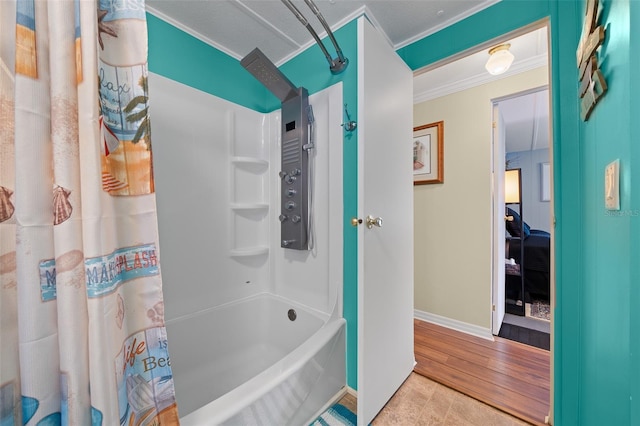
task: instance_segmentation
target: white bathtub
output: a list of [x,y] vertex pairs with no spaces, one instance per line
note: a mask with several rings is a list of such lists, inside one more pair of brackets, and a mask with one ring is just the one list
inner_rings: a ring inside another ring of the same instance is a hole
[[[329,319],[273,295],[264,294],[167,322],[168,340],[181,425],[306,425],[345,385],[345,322],[343,318]],[[287,315],[290,309],[296,310],[297,318],[292,322]]]

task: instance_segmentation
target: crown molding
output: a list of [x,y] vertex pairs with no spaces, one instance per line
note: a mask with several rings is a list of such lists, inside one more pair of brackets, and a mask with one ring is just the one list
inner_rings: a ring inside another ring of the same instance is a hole
[[414,104],[420,103],[462,91],[484,84],[506,78],[528,71],[542,67],[547,65],[548,59],[546,53],[515,63],[507,72],[498,76],[493,76],[485,72],[460,80],[455,81],[432,89],[414,93]]
[[486,2],[476,6],[468,10],[461,14],[457,15],[426,31],[411,37],[395,45],[393,49],[397,50],[431,35],[443,29],[461,21],[481,11],[498,3],[501,0],[489,0]]
[[152,15],[175,27],[199,40],[232,57],[239,60],[243,57],[228,49],[189,27],[163,13],[151,6],[146,5],[146,11]]
[[[332,27],[329,29],[334,33],[346,25],[362,16],[364,16],[379,32],[392,48],[393,44],[381,26],[371,10],[366,6],[361,6],[361,7],[352,12],[339,21]],[[312,38],[310,41],[302,45],[291,53],[275,63],[276,66],[280,66],[293,58],[310,47],[316,44],[315,40]],[[324,39],[328,35],[323,27],[323,31],[318,33],[319,39]],[[329,48],[333,48],[332,45],[326,48],[330,52]]]
[[[358,9],[350,14],[346,16],[331,28],[329,29],[334,33],[339,29],[346,25],[353,20],[365,14],[366,8],[367,7],[363,6]],[[292,59],[296,56],[310,47],[316,44],[315,40],[312,37],[308,42],[300,46],[300,48],[295,50],[288,55],[287,55],[277,62],[275,63],[278,67]],[[318,36],[321,40],[329,36],[322,26],[322,32],[317,32]],[[327,48],[327,49],[330,53],[332,51]],[[331,44],[330,48],[334,48]]]
[[[147,12],[186,33],[237,60],[241,60],[243,56],[229,49],[228,49],[202,34],[172,18],[152,6],[146,5]],[[278,67],[290,60],[316,43],[313,38],[308,42],[301,45],[291,39],[241,3],[237,2],[248,13],[259,20],[275,32],[282,36],[284,40],[296,46],[292,52],[275,63]],[[362,6],[353,12],[347,15],[330,29],[334,32],[361,16],[365,16],[381,33],[390,46],[394,46],[371,11],[366,6]],[[317,32],[320,39],[327,37],[327,33],[322,27],[322,32]]]

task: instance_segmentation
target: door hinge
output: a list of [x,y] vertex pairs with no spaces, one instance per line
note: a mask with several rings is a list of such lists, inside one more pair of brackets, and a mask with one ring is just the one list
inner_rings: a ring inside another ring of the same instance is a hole
[[497,126],[495,121],[493,121],[492,124],[492,128],[494,128],[494,130]]
[[492,306],[492,311],[496,312],[494,311],[496,311],[496,306],[494,303]]

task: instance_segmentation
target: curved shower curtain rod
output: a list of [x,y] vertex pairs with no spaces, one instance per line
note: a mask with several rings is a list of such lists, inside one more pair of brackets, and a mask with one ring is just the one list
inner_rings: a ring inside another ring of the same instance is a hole
[[333,59],[315,31],[311,26],[308,21],[290,0],[281,0],[307,29],[313,37],[325,56],[330,65],[330,69],[333,74],[338,74],[345,70],[348,64],[348,59],[344,57],[343,53],[338,44],[329,26],[318,8],[312,0],[304,0],[308,6],[316,16],[325,30],[336,50],[337,58]]

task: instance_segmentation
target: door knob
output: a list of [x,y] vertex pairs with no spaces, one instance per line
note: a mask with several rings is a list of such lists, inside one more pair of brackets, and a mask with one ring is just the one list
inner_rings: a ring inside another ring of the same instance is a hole
[[366,224],[367,228],[371,229],[373,226],[382,227],[382,225],[383,221],[381,217],[374,218],[373,216],[369,215],[366,218]]
[[351,220],[351,225],[355,227],[356,227],[363,222],[362,219],[361,219],[354,217]]

